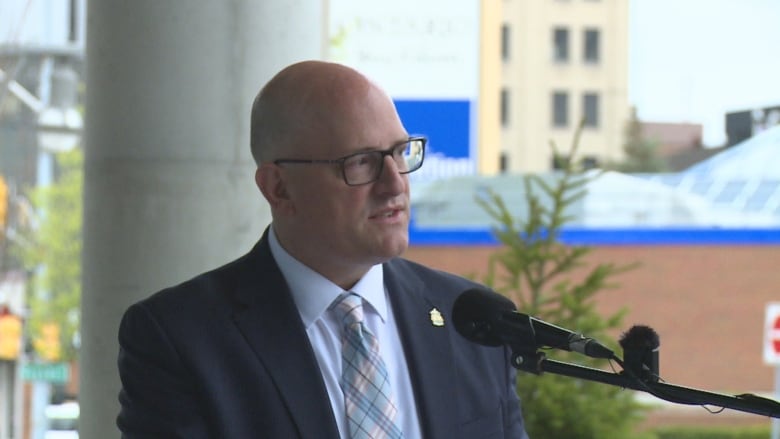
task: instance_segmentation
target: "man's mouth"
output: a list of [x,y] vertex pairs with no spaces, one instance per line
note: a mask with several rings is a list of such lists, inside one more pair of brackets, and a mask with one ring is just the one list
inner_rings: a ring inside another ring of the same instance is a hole
[[383,210],[375,214],[370,216],[370,218],[375,219],[392,218],[400,215],[398,214],[404,210],[400,208],[393,208],[395,209]]

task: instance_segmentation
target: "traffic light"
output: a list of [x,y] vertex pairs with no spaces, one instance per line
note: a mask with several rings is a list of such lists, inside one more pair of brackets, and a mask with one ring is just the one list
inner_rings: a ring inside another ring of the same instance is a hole
[[4,178],[0,174],[0,232],[4,231],[6,226],[8,207],[8,193],[9,193],[7,184]]
[[38,336],[33,338],[33,346],[39,357],[44,361],[55,362],[61,359],[60,326],[55,323],[46,323],[41,326]]
[[16,360],[20,352],[22,333],[22,323],[19,317],[11,313],[6,306],[0,306],[0,360]]

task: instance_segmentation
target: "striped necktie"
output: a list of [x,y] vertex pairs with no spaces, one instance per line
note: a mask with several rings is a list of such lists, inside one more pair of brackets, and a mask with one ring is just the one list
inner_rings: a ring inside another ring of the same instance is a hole
[[386,368],[379,354],[378,343],[374,335],[369,332],[363,323],[363,310],[361,297],[353,293],[348,293],[337,303],[334,309],[337,317],[344,327],[342,353],[342,375],[340,383],[344,394],[346,414],[349,428],[350,439],[399,439],[403,437],[401,430],[394,422],[398,411],[391,399],[390,385]]

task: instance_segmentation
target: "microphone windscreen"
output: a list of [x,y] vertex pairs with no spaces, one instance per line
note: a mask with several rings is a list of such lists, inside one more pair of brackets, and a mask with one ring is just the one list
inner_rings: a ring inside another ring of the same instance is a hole
[[512,301],[504,296],[484,289],[474,288],[461,293],[454,303],[452,317],[457,331],[464,337],[473,342],[491,346],[499,346],[503,344],[503,340],[495,330],[496,326],[500,321],[504,313],[515,311],[516,307]]
[[624,349],[645,349],[654,350],[660,347],[660,339],[656,331],[648,326],[640,325],[633,326],[620,337],[619,344]]

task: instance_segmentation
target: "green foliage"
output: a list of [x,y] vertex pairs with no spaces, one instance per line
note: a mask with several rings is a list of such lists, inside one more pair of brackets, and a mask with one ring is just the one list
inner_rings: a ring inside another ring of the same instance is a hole
[[752,426],[748,427],[670,427],[660,428],[652,431],[658,439],[765,439],[771,436],[769,426]]
[[[564,245],[559,238],[561,227],[574,219],[566,210],[585,195],[585,186],[590,178],[573,168],[570,160],[552,184],[535,175],[528,175],[524,179],[528,215],[523,218],[515,218],[499,195],[491,191],[476,201],[498,224],[492,231],[503,246],[491,256],[484,283],[515,301],[521,311],[589,335],[614,348],[617,344],[608,335],[608,330],[620,327],[625,310],[603,317],[595,308],[594,297],[600,291],[614,286],[610,279],[615,275],[630,269],[635,265],[600,264],[587,270],[584,259],[592,249],[584,246]],[[526,427],[530,436],[536,438],[598,439],[622,439],[646,437],[634,432],[635,426],[643,417],[644,408],[635,401],[631,392],[612,386],[548,374],[537,376],[521,373],[518,377],[517,389],[522,400]],[[578,363],[590,367],[609,368],[607,360],[594,360],[577,354],[550,351],[556,360]],[[576,133],[569,156],[574,158],[581,128]]]
[[33,337],[39,336],[42,327],[49,322],[59,326],[63,360],[75,358],[76,352],[73,342],[78,332],[81,289],[82,208],[83,152],[77,148],[56,155],[59,177],[52,185],[34,189],[31,194],[33,205],[38,213],[38,226],[26,232],[22,245],[15,248],[28,271],[32,273],[31,291],[29,303],[31,314],[27,326]]
[[622,172],[631,173],[649,172],[650,173],[663,172],[667,170],[667,166],[665,162],[659,155],[658,150],[659,146],[658,142],[644,138],[641,132],[641,124],[637,116],[635,109],[632,109],[631,119],[627,122],[625,132],[626,136],[626,140],[623,147],[626,157],[624,162],[610,166],[610,167]]

